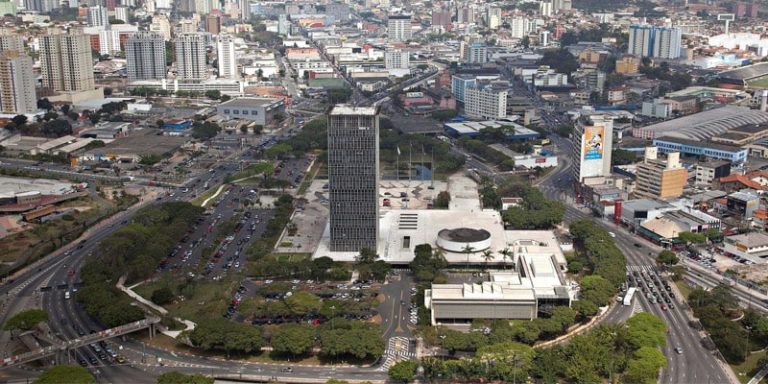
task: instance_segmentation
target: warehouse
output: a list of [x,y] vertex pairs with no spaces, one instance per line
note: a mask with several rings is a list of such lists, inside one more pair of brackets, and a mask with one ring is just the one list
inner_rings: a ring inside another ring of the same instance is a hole
[[230,100],[221,104],[217,108],[217,113],[231,119],[241,119],[254,121],[256,124],[265,125],[277,117],[281,116],[284,112],[285,107],[283,99],[271,98],[265,98],[245,97]]

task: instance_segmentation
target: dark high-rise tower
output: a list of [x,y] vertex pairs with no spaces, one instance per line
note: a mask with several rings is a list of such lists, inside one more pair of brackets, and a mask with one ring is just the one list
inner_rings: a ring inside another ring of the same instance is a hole
[[328,167],[330,202],[330,251],[358,252],[364,247],[375,251],[377,247],[379,215],[379,119],[377,107],[355,107],[348,105],[336,105],[330,112],[328,118]]

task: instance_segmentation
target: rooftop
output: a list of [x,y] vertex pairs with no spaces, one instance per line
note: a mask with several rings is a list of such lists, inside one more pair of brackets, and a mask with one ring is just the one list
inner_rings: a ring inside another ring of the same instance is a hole
[[750,248],[758,247],[763,246],[768,246],[768,235],[758,232],[748,232],[750,233],[741,234],[727,237],[728,240],[740,243]]
[[749,80],[754,78],[768,75],[768,63],[759,63],[739,68],[722,72],[718,75],[721,79],[744,80]]
[[730,105],[720,107],[675,119],[639,128],[640,132],[652,132],[654,137],[662,136],[675,137],[683,139],[706,140],[716,135],[722,134],[731,129],[748,124],[757,124],[768,123],[768,113],[756,110]]
[[345,104],[338,104],[333,107],[329,114],[332,115],[366,115],[373,116],[377,114],[377,107],[357,107]]
[[653,140],[658,141],[668,142],[699,147],[705,147],[722,151],[731,152],[738,152],[744,150],[740,147],[706,141],[702,141],[686,139],[678,137],[668,136],[664,136]]
[[265,107],[282,101],[282,99],[274,98],[250,97],[243,97],[241,98],[235,98],[221,104],[220,103],[220,107],[249,108],[247,107]]

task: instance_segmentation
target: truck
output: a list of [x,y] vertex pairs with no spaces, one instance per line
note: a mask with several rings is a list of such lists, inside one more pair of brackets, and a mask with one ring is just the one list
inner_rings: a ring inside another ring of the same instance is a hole
[[627,291],[623,300],[623,305],[627,306],[631,305],[633,297],[637,289],[636,287],[629,287]]

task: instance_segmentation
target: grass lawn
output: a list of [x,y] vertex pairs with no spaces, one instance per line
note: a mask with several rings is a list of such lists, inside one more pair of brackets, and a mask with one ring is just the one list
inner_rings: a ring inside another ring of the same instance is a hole
[[683,299],[687,300],[688,296],[692,290],[683,279],[675,282],[683,297]]
[[302,260],[309,259],[312,255],[309,253],[282,253],[278,254],[271,254],[279,261],[296,262]]
[[768,78],[764,78],[759,80],[754,81],[750,81],[748,82],[748,86],[752,88],[764,88],[768,87]]
[[221,185],[216,185],[202,193],[194,199],[190,203],[197,206],[202,206],[202,203],[207,199],[212,196],[213,196],[220,186]]
[[757,365],[758,361],[763,357],[766,356],[766,352],[757,352],[749,355],[745,362],[741,364],[737,365],[730,365],[730,366],[736,374],[739,379],[741,383],[748,383],[751,378],[759,371],[759,367]]
[[174,292],[181,295],[184,299],[166,306],[170,314],[181,318],[196,321],[207,318],[220,319],[222,315],[226,312],[226,308],[231,298],[233,289],[235,289],[244,276],[238,274],[230,273],[223,279],[219,281],[203,280],[196,280],[179,288],[179,286],[173,287]]

